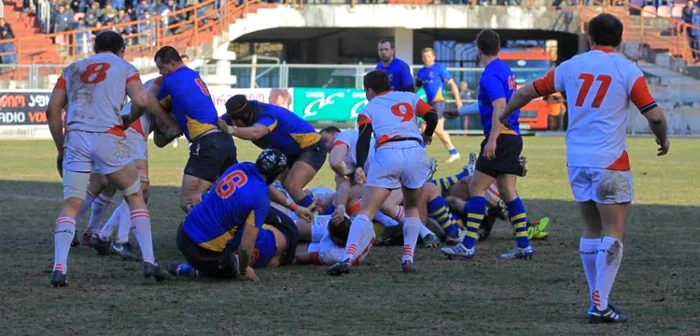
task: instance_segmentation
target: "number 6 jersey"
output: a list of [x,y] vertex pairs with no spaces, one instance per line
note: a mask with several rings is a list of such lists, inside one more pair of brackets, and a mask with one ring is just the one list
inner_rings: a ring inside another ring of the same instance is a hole
[[124,136],[124,131],[120,113],[126,99],[126,85],[129,81],[140,80],[137,69],[132,65],[113,53],[104,52],[90,57],[72,64],[65,68],[55,87],[66,90],[67,104],[66,131],[80,131],[102,133],[111,133],[117,135]]
[[542,95],[566,91],[569,122],[566,138],[567,148],[567,164],[571,167],[588,167],[615,170],[631,170],[625,143],[626,123],[630,99],[643,114],[657,106],[647,87],[643,74],[636,65],[610,49],[596,48],[598,49],[573,57],[548,73],[545,77],[534,82],[534,89]]

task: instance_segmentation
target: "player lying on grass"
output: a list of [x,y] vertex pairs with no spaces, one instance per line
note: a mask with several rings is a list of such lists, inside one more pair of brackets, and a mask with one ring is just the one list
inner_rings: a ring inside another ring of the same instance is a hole
[[[265,268],[269,268],[293,264],[298,243],[299,237],[299,231],[293,219],[288,216],[281,206],[271,203],[266,217],[262,226],[259,230],[254,246],[250,262],[250,266],[254,269]],[[207,276],[207,272],[200,271],[187,263],[169,264],[166,269],[173,275],[178,276]],[[226,251],[232,254],[232,260],[235,264],[239,262],[238,252],[241,245],[242,235],[237,235],[232,240],[227,243]]]
[[[252,267],[253,252],[258,233],[262,229],[270,204],[268,188],[287,167],[286,157],[281,151],[274,149],[265,149],[258,157],[255,163],[245,162],[233,165],[214,183],[211,191],[187,215],[177,231],[177,245],[187,263],[209,277],[226,278],[234,278],[241,274],[248,280],[259,281]],[[239,239],[238,258],[234,258],[229,242]]]

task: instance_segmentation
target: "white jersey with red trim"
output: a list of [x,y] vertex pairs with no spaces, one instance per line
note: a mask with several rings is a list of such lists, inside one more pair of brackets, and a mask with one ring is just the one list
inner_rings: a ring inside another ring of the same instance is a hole
[[[336,138],[334,143],[334,147],[338,145],[344,145],[348,147],[348,152],[344,160],[349,175],[355,171],[357,159],[356,160],[357,143],[359,136],[359,130],[347,130],[338,134]],[[365,166],[371,161],[374,154],[375,142],[376,142],[373,136],[370,141],[370,147],[367,160]],[[366,166],[362,168],[366,170]]]
[[[155,117],[146,110],[141,117],[127,128],[126,133],[127,137],[135,136],[139,136],[146,139],[153,129],[155,121]],[[131,110],[131,100],[122,108],[122,115],[129,115]],[[152,86],[156,79],[152,79],[143,84],[144,91],[148,89]]]
[[430,105],[421,100],[416,94],[409,92],[393,92],[393,91],[378,96],[371,100],[364,108],[358,117],[358,124],[371,124],[376,140],[376,146],[378,147],[392,139],[401,138],[413,138],[422,143],[422,137],[416,116],[423,116],[429,111],[433,109]]
[[616,170],[629,170],[630,166],[625,142],[626,124],[630,100],[644,113],[657,106],[649,92],[642,72],[637,66],[622,56],[607,49],[597,49],[592,51],[576,56],[562,64],[534,83],[535,89],[542,95],[565,91],[567,95],[568,114],[569,124],[566,137],[567,149],[567,164],[571,167],[589,167]]
[[140,80],[138,72],[134,66],[112,53],[100,53],[85,59],[74,63],[65,68],[55,87],[65,89],[68,101],[67,112],[67,131],[106,132],[124,136],[124,133],[120,113],[125,103],[127,82],[133,80]]

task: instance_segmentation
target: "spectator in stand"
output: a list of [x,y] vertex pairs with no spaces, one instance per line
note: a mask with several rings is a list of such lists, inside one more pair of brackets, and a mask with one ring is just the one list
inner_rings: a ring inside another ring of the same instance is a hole
[[[132,19],[130,15],[126,13],[127,12],[123,9],[119,9],[117,16],[114,22],[118,24],[127,23],[133,20]],[[133,33],[133,28],[129,26],[125,26],[121,28],[121,33],[125,35],[129,35]]]
[[[694,46],[692,46],[694,49],[693,56],[696,62],[700,59],[700,54],[696,51],[700,46],[700,31],[693,29],[692,34],[693,34],[691,39],[694,41]],[[700,26],[700,9],[697,5],[693,6],[692,13],[691,24],[694,26]]]
[[[6,43],[0,43],[0,52],[3,54],[0,58],[3,64],[12,64],[16,62],[16,55],[14,54],[15,48],[13,41]],[[0,40],[14,39],[15,37],[12,30],[10,26],[4,19],[5,18],[0,18]],[[11,54],[4,54],[9,53]]]
[[[154,22],[148,21],[142,22],[137,25],[138,36],[138,40],[139,44],[146,44],[148,45],[153,43],[151,31],[152,31],[151,27]],[[151,17],[151,13],[148,9],[144,9],[141,13],[141,15],[136,19],[141,20],[146,20]]]
[[99,20],[102,14],[102,9],[101,11],[99,2],[93,2],[91,5],[90,9],[87,10],[86,15],[86,16],[92,13],[95,19]]
[[461,81],[459,87],[460,97],[462,101],[466,103],[466,102],[471,100],[474,98],[472,97],[473,93],[468,89],[468,83],[465,81]]
[[58,5],[58,12],[55,17],[54,32],[58,33],[59,32],[63,32],[68,30],[74,25],[73,17],[72,13],[65,8],[67,7],[63,4]]
[[105,7],[102,13],[102,17],[101,22],[105,25],[109,25],[114,22],[115,22],[117,17],[118,12],[109,2]]
[[[75,48],[75,54],[87,56],[90,52],[91,43],[92,37],[90,31],[82,31],[84,32],[79,32],[75,34],[74,38]],[[75,27],[76,30],[79,30],[89,28],[84,18],[79,18]]]
[[[684,22],[688,24],[692,24],[693,13],[696,8],[694,1],[690,0],[691,1],[687,1],[686,5],[683,10],[682,18]],[[697,45],[696,45],[694,36],[695,32],[691,28],[686,28],[686,33],[688,37],[688,41],[690,49],[697,49]],[[696,57],[694,51],[693,53],[694,58]]]
[[88,12],[85,17],[85,21],[87,26],[90,27],[96,27],[96,26],[99,21],[97,17],[95,16],[94,12],[88,11]]
[[135,11],[136,17],[140,20],[144,12],[149,12],[149,14],[154,12],[155,11],[154,4],[149,2],[148,0],[141,0],[139,5],[136,6]]
[[125,9],[125,0],[111,0],[111,6],[116,9]]

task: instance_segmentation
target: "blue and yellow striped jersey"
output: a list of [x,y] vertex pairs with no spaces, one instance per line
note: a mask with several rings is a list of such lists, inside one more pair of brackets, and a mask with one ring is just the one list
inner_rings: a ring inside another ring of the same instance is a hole
[[253,225],[261,229],[268,212],[270,202],[267,185],[262,175],[253,163],[244,162],[232,166],[216,181],[207,195],[186,217],[183,226],[184,231],[192,241],[202,247],[212,251],[220,252],[224,250],[228,242],[242,233],[245,225]]
[[188,140],[194,139],[208,131],[217,128],[217,124],[218,114],[207,87],[203,80],[200,78],[199,73],[185,66],[167,75],[161,77],[156,81],[159,85],[159,92],[157,97],[165,108],[170,107],[181,129]]
[[247,103],[252,105],[254,110],[254,123],[260,124],[266,126],[270,132],[265,136],[253,142],[260,148],[273,148],[281,150],[288,157],[297,155],[300,151],[317,143],[321,140],[321,136],[315,130],[311,125],[292,112],[282,107],[263,103],[256,101],[250,101]]

